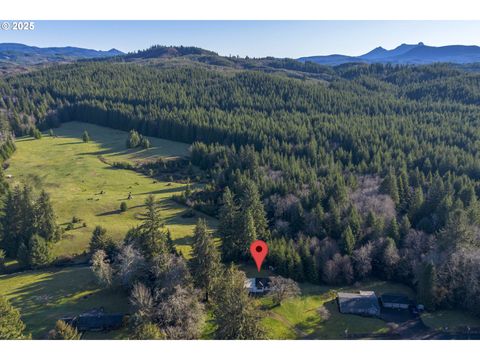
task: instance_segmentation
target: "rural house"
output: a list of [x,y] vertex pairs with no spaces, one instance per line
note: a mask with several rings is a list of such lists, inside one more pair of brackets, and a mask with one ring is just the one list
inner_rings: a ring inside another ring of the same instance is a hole
[[339,292],[337,298],[338,303],[340,312],[346,314],[354,314],[368,316],[380,316],[380,306],[376,294],[372,291],[360,291],[355,293]]
[[267,292],[271,289],[269,289],[270,279],[268,278],[248,278],[245,283],[245,287],[249,292],[251,294],[262,294]]
[[124,318],[123,314],[116,313],[108,314],[104,312],[103,308],[95,309],[77,316],[68,318],[62,318],[62,320],[74,327],[79,331],[105,331],[112,330],[120,328],[123,324],[123,320]]

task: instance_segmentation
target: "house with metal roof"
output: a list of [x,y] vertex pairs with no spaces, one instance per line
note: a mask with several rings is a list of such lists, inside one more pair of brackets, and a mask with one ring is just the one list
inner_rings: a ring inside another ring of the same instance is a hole
[[76,328],[80,331],[107,331],[120,328],[123,325],[124,315],[119,313],[105,313],[103,307],[98,309],[94,309],[74,317],[65,317],[61,319],[70,325]]
[[269,284],[270,286],[270,278],[247,278],[245,282],[245,287],[249,292],[251,294],[262,294],[268,292],[270,289]]
[[346,314],[353,314],[367,316],[380,316],[381,311],[379,302],[375,292],[371,291],[361,291],[352,293],[346,292],[339,292],[337,295],[337,300],[340,312]]

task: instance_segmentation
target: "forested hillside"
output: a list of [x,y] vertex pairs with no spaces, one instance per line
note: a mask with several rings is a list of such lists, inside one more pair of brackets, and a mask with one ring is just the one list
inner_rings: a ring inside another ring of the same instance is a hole
[[[261,236],[271,244],[268,262],[279,274],[303,281],[332,284],[351,283],[372,275],[407,283],[417,288],[420,300],[428,307],[462,307],[478,313],[480,306],[480,205],[477,198],[480,193],[480,75],[444,65],[401,67],[381,65],[347,65],[331,68],[277,61],[273,64],[281,69],[294,68],[304,74],[303,80],[266,72],[190,65],[165,69],[156,65],[114,62],[91,62],[52,67],[27,74],[0,79],[0,111],[2,131],[13,131],[20,136],[35,127],[47,129],[66,121],[84,121],[128,131],[134,129],[145,135],[192,143],[191,162],[204,170],[210,184],[202,191],[185,194],[183,201],[219,217],[223,259],[228,261],[245,258],[251,240]],[[329,81],[318,81],[318,74]]]

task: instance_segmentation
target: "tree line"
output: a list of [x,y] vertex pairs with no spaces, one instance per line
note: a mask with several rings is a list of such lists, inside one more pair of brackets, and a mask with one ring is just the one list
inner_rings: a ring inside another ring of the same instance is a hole
[[[269,242],[272,250],[268,260],[279,273],[299,280],[327,283],[348,283],[372,275],[404,282],[417,288],[423,302],[436,306],[461,307],[478,312],[478,273],[472,270],[479,264],[479,225],[480,161],[478,155],[480,136],[478,98],[480,75],[447,65],[409,66],[372,65],[345,65],[328,69],[329,84],[291,79],[282,76],[252,71],[238,71],[234,75],[193,66],[166,69],[114,62],[91,62],[51,68],[5,79],[0,84],[1,106],[9,118],[2,124],[18,134],[32,125],[50,127],[69,120],[87,121],[139,134],[192,143],[191,163],[203,170],[210,184],[201,192],[188,194],[190,204],[209,210],[221,218],[222,256],[225,261],[244,259],[248,238],[263,237]],[[462,276],[468,270],[471,277]]]

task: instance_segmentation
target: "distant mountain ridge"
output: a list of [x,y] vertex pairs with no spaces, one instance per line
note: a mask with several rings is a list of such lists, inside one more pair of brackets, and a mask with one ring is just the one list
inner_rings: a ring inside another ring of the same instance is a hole
[[309,61],[319,64],[326,65],[338,65],[348,63],[381,63],[404,64],[427,64],[439,62],[445,62],[463,64],[480,62],[480,46],[450,45],[437,47],[425,45],[421,42],[417,44],[403,44],[391,50],[387,50],[381,47],[378,47],[365,54],[356,57],[337,54],[331,55],[302,57],[297,60],[304,62]]
[[54,62],[71,61],[83,59],[100,58],[122,55],[125,53],[115,49],[111,49],[107,51],[103,51],[69,46],[65,47],[46,47],[44,48],[16,43],[0,43],[0,62],[7,62],[22,65],[31,65],[40,64],[48,62]]
[[43,48],[16,43],[0,43],[0,74],[21,71],[26,71],[37,66],[46,66],[52,63],[58,63],[91,60],[147,62],[153,61],[164,66],[173,66],[192,63],[208,66],[217,66],[229,68],[257,70],[270,72],[277,71],[288,71],[291,76],[299,76],[298,72],[308,72],[321,79],[329,78],[327,67],[351,63],[429,64],[439,62],[459,64],[480,64],[480,46],[453,45],[437,47],[425,45],[421,42],[417,44],[402,44],[394,49],[388,50],[382,47],[378,47],[360,56],[351,56],[339,54],[303,57],[296,59],[284,59],[269,57],[264,58],[232,57],[221,56],[215,52],[192,46],[167,46],[155,45],[147,49],[131,52],[126,54],[116,49],[105,51],[68,46],[64,47],[47,47]]
[[198,47],[188,46],[172,46],[154,45],[147,49],[134,52],[124,55],[124,59],[147,59],[152,58],[173,57],[177,57],[191,55],[209,55],[218,56],[218,54],[212,51],[206,50]]

